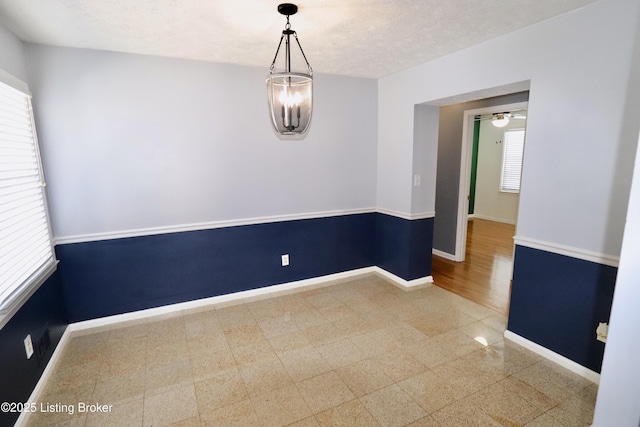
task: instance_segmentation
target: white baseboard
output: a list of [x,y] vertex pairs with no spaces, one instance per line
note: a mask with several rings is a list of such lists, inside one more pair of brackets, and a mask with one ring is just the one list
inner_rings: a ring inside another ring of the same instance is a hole
[[161,316],[185,310],[194,309],[208,306],[232,303],[236,301],[277,295],[301,290],[305,288],[313,288],[331,285],[333,281],[354,277],[374,272],[374,266],[359,269],[281,284],[268,286],[255,289],[179,303],[127,313],[73,323],[68,326],[73,331],[92,329],[116,324]]
[[397,276],[377,266],[372,268],[375,270],[373,271],[379,274],[392,281],[396,285],[405,290],[410,290],[417,289],[430,286],[433,282],[433,276],[426,276],[421,278],[415,279],[408,281]]
[[504,338],[509,340],[569,370],[597,384],[600,382],[600,374],[575,362],[540,345],[508,330],[504,331]]
[[71,332],[107,327],[117,324],[167,315],[181,311],[214,305],[227,304],[237,301],[263,297],[269,297],[299,291],[305,288],[314,288],[332,285],[336,281],[356,277],[366,274],[377,273],[389,279],[398,286],[406,290],[410,290],[430,285],[433,281],[431,276],[409,281],[403,279],[378,267],[366,267],[360,269],[291,282],[207,298],[153,308],[74,323],[70,324],[68,328]]
[[439,257],[449,260],[454,261],[456,261],[455,256],[452,254],[447,253],[436,249],[432,249],[432,254]]
[[[51,357],[40,378],[26,403],[33,403],[37,405],[41,394],[44,388],[55,368],[63,352],[71,337],[71,333],[68,326],[67,327],[56,347],[56,348]],[[28,412],[22,412],[13,427],[18,427],[27,426],[28,424],[29,416],[32,414]]]

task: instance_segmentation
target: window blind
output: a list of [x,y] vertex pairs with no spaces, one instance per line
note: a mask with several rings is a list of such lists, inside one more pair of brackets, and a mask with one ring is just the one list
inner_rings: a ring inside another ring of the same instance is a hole
[[55,262],[44,192],[44,185],[32,113],[30,96],[5,84],[0,81],[0,314],[10,310],[24,291],[38,285],[43,275]]
[[501,191],[508,192],[520,192],[520,187],[523,152],[524,147],[525,129],[510,129],[505,132],[505,140],[503,150],[503,159],[501,179]]

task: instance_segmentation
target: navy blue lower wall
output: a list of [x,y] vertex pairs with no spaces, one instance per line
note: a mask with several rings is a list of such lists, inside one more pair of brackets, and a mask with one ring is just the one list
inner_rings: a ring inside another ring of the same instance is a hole
[[[34,389],[54,351],[67,325],[67,320],[63,298],[60,277],[57,271],[43,284],[0,331],[0,402],[26,402]],[[36,353],[27,360],[23,340],[29,333],[34,341],[42,337],[46,330],[49,330],[50,346],[40,359]],[[12,426],[18,418],[19,413],[6,413],[0,411],[0,426]]]
[[[289,221],[62,245],[56,246],[59,268],[34,294],[0,331],[0,367],[0,402],[25,402],[31,394],[69,323],[230,293],[352,270],[377,265],[407,280],[428,276],[431,272],[433,219],[410,221],[379,213],[369,213],[313,219]],[[45,332],[49,332],[51,345],[41,358],[26,359],[23,340],[29,334],[37,341]],[[0,426],[13,425],[19,414],[0,413]],[[290,254],[290,266],[281,267],[281,254]]]
[[595,330],[599,322],[608,322],[612,303],[617,268],[549,252],[516,245],[508,330],[570,359],[575,362],[596,372],[600,372],[604,350],[604,344],[596,340]]
[[[26,401],[46,366],[68,323],[155,307],[331,274],[376,265],[406,280],[411,280],[431,275],[431,258],[433,234],[433,219],[407,220],[380,213],[370,213],[232,227],[62,245],[57,245],[58,271],[47,280],[0,332],[0,362],[3,372],[0,376],[0,401]],[[521,246],[516,246],[513,283],[508,329],[513,332],[595,371],[600,372],[604,345],[595,340],[595,327],[609,319],[617,268]],[[25,358],[23,339],[28,333],[37,340],[48,328],[52,345],[41,360]],[[12,425],[18,414],[0,413],[0,425]],[[281,267],[281,254],[289,254],[291,265]]]
[[[138,237],[60,245],[56,248],[70,323],[74,322],[241,291],[341,272],[375,265],[376,213],[368,213],[313,219],[289,221]],[[290,254],[289,267],[281,267],[281,254]]]
[[376,217],[376,265],[383,269],[396,275],[406,280],[411,280],[431,275],[432,248],[433,242],[433,218],[414,220],[408,220],[389,215],[378,213]]

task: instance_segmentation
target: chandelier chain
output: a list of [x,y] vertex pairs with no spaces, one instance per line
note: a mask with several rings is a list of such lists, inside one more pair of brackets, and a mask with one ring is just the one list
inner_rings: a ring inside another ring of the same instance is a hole
[[[313,75],[313,71],[306,56],[295,31],[290,32],[292,33],[300,50],[307,67],[310,75]],[[276,63],[279,52],[286,33],[283,32],[275,54],[274,58],[270,67],[270,73],[272,74],[275,67],[275,63]],[[287,14],[287,22],[285,26],[285,31],[290,31],[291,25],[289,21],[289,17]]]
[[297,36],[297,34],[295,31],[293,34],[297,43],[299,47],[301,52],[309,71],[309,74],[312,75],[313,73],[312,67],[310,65],[302,48]]
[[270,67],[270,73],[272,74],[274,69],[278,54],[281,46],[284,39],[284,33],[281,37],[277,50],[272,63]]

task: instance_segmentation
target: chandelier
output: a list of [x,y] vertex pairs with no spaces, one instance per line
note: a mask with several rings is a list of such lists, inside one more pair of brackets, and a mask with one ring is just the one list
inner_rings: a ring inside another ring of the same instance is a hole
[[[312,69],[307,60],[296,33],[291,27],[289,17],[297,13],[298,6],[288,3],[279,4],[277,9],[279,13],[286,16],[287,20],[273,61],[270,67],[270,73],[266,80],[269,109],[274,130],[281,135],[298,135],[303,134],[308,130],[311,120],[313,105],[313,85]],[[300,72],[292,71],[291,53],[292,49],[291,36],[293,36],[298,47],[307,69]],[[276,65],[283,41],[285,46],[284,65],[284,71],[276,71]]]

